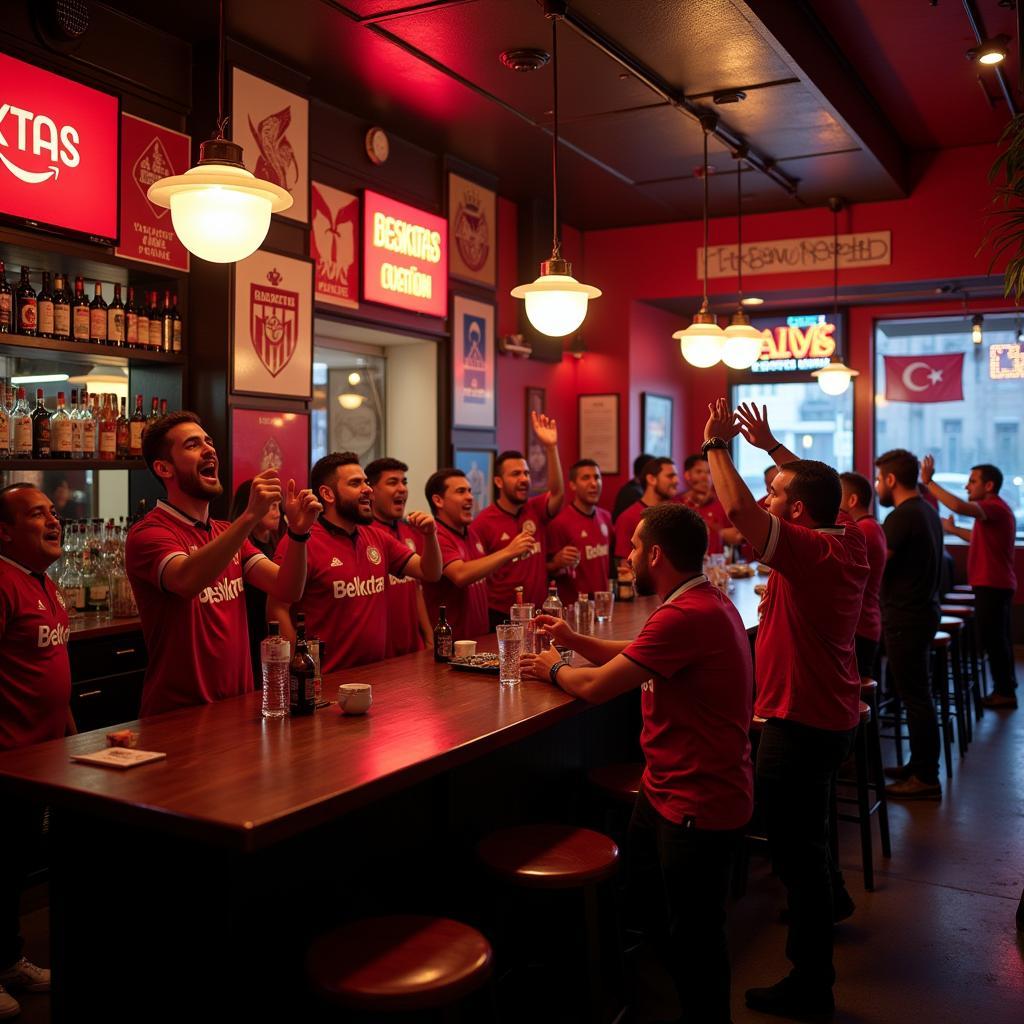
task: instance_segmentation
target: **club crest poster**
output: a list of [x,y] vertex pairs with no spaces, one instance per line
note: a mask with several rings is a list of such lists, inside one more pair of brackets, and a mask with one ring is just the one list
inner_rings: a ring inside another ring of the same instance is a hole
[[289,479],[294,479],[298,488],[305,487],[309,472],[309,415],[303,413],[233,408],[231,418],[232,456],[232,495],[240,484],[268,469],[277,469],[285,488]]
[[494,333],[495,311],[493,305],[479,302],[455,295],[452,306],[453,380],[453,427],[495,429],[495,340]]
[[308,399],[311,388],[312,340],[312,263],[259,250],[251,256],[235,265],[234,277],[233,376],[232,391]]
[[449,200],[450,274],[455,277],[492,287],[496,286],[496,197],[494,192],[455,174],[449,174]]
[[304,223],[308,221],[309,192],[308,121],[308,100],[234,67],[232,71],[232,112],[228,128],[231,139],[243,147],[245,167],[257,177],[273,182],[291,193],[294,203],[281,217]]
[[319,302],[346,308],[358,308],[359,269],[358,264],[360,211],[358,197],[314,181],[311,185],[310,254],[315,266],[315,299]]

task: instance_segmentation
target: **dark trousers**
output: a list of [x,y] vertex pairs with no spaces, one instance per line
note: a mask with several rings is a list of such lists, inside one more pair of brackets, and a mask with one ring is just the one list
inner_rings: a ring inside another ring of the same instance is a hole
[[889,677],[906,711],[910,751],[909,770],[920,780],[927,783],[938,783],[940,740],[929,674],[932,641],[939,624],[937,619],[933,622],[885,629],[885,640]]
[[727,898],[733,861],[743,834],[741,830],[721,831],[698,829],[690,822],[678,825],[665,819],[653,808],[641,790],[633,812],[627,839],[630,908],[643,922],[647,935],[660,947],[663,960],[674,981],[682,1011],[682,1020],[690,1024],[727,1024],[730,1020],[730,968],[725,927]]
[[1014,657],[1012,642],[1012,603],[1014,594],[1013,590],[984,587],[973,587],[975,598],[974,604],[979,642],[988,657],[995,693],[1005,696],[1014,696],[1017,684],[1015,676]]
[[3,809],[3,837],[0,841],[0,970],[4,970],[19,960],[23,952],[23,943],[20,924],[20,906],[22,889],[28,872],[39,855],[42,815],[40,808],[18,802],[5,802]]
[[791,977],[802,988],[816,992],[831,988],[836,977],[833,965],[833,885],[829,849],[829,808],[831,779],[851,750],[854,730],[836,732],[818,729],[790,721],[770,718],[763,727],[757,757],[756,775],[758,799],[762,808],[774,868],[787,890],[789,921],[786,955],[793,965]]
[[860,676],[873,679],[878,679],[876,670],[879,647],[879,642],[859,635],[855,635],[855,653]]

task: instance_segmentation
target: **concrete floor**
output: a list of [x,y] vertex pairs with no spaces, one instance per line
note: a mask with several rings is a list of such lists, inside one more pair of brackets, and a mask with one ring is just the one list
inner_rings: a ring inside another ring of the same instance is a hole
[[[856,826],[843,824],[840,833],[842,867],[857,907],[855,915],[837,928],[837,1024],[886,1024],[913,1021],[930,1024],[1020,1024],[1024,1019],[1024,940],[1016,933],[1014,918],[1024,879],[1024,709],[1017,712],[986,712],[966,758],[957,767],[940,803],[890,804],[893,856],[887,863],[876,846],[876,890],[866,894],[861,884]],[[772,1019],[745,1009],[742,994],[747,987],[774,983],[789,970],[783,954],[785,928],[777,919],[785,898],[763,859],[753,859],[748,893],[731,908],[730,927],[733,962],[734,1024],[763,1024]],[[675,1014],[675,1001],[665,977],[651,964],[643,970],[644,990],[632,1019],[638,1024]],[[45,889],[26,894],[25,930],[28,955],[40,963],[48,963]],[[24,995],[20,1020],[29,1024],[49,1024],[48,996]],[[530,1024],[543,1024],[545,999],[531,1000]],[[1018,677],[1024,681],[1024,661],[1018,651]],[[129,1016],[142,1021],[147,1015],[136,1006]]]

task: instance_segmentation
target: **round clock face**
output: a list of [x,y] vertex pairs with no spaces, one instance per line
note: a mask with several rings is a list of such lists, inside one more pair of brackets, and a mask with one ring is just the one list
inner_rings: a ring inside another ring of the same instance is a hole
[[387,135],[381,128],[376,127],[369,130],[366,137],[366,148],[368,156],[373,163],[378,165],[383,164],[389,157],[389,141]]

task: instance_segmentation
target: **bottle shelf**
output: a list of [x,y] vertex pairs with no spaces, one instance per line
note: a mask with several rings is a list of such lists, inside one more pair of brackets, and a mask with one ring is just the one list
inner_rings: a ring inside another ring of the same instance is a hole
[[102,343],[94,343],[49,339],[12,333],[0,333],[0,354],[30,358],[36,358],[41,354],[54,353],[69,361],[84,364],[125,366],[158,364],[179,366],[184,365],[184,356],[180,353],[167,353],[160,351],[136,350],[121,348]]
[[55,470],[143,470],[147,468],[145,460],[140,458],[105,460],[96,458],[76,459],[49,458],[45,459],[23,458],[0,459],[0,472],[7,470],[34,470],[38,471]]

